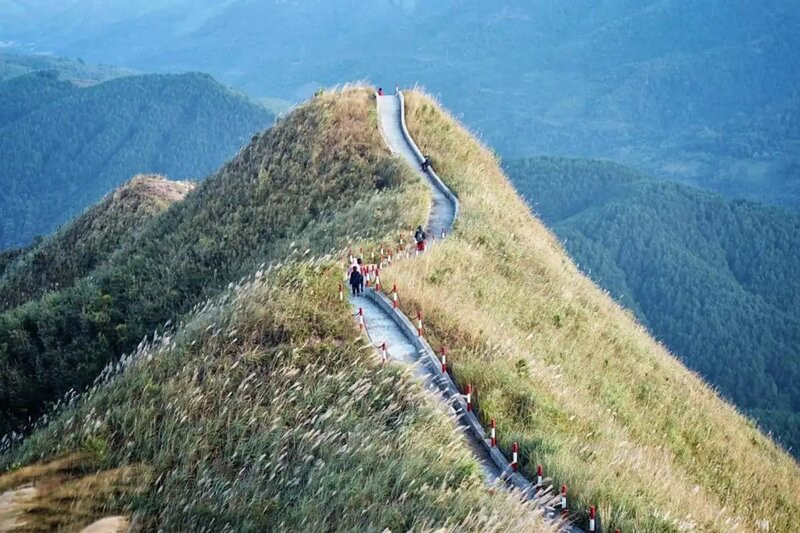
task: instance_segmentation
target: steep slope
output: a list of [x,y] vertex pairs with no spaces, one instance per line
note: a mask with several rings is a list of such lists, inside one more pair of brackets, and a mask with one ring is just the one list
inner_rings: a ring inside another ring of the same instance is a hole
[[0,101],[12,102],[11,108],[1,113],[9,121],[0,127],[0,186],[5,191],[0,200],[0,248],[25,245],[36,235],[50,232],[134,174],[144,172],[162,173],[174,179],[202,177],[235,153],[253,133],[269,124],[273,115],[222,86],[204,74],[124,77],[82,89],[45,75],[33,75],[0,84]]
[[800,310],[800,216],[781,209],[745,201],[732,201],[689,187],[657,181],[612,163],[551,158],[539,158],[506,163],[509,174],[519,190],[535,204],[535,209],[564,242],[569,253],[590,276],[636,314],[639,319],[678,356],[777,437],[796,454],[800,448]]
[[348,98],[317,99],[260,136],[186,198],[151,221],[89,274],[63,290],[52,292],[0,313],[0,432],[14,430],[30,416],[35,417],[49,403],[71,388],[79,390],[91,383],[103,367],[137,345],[143,336],[168,320],[175,320],[197,303],[213,295],[261,262],[281,259],[294,250],[322,253],[342,244],[352,230],[385,221],[402,220],[392,203],[384,207],[384,197],[373,193],[404,184],[403,168],[385,155],[373,112],[366,105],[366,92],[355,92]]
[[[366,89],[321,94],[254,141],[237,158],[154,221],[137,239],[137,247],[150,243],[150,266],[165,252],[176,279],[191,274],[213,283],[201,256],[185,256],[199,237],[208,253],[214,248],[225,287],[215,298],[195,306],[116,365],[109,366],[89,393],[41,422],[37,431],[23,442],[4,440],[0,467],[12,470],[0,478],[0,491],[32,482],[39,495],[32,508],[17,518],[29,524],[77,528],[104,513],[125,513],[142,530],[423,530],[427,529],[499,531],[514,529],[549,531],[540,517],[511,494],[486,492],[477,466],[452,422],[399,367],[379,365],[373,350],[358,334],[346,305],[336,294],[341,275],[338,258],[311,259],[312,254],[346,245],[377,247],[371,236],[400,237],[398,230],[423,221],[428,204],[424,189],[401,163],[390,157],[378,133],[372,96]],[[51,506],[52,493],[75,479],[97,481],[98,490],[63,494],[59,503],[85,512],[77,517]],[[34,460],[50,460],[68,454],[76,473],[55,484],[50,478],[58,463],[31,465]],[[125,484],[112,482],[122,465],[128,466]],[[249,274],[239,282],[227,284],[232,272]],[[191,273],[182,267],[184,261],[198,262]],[[269,268],[257,262],[278,258]]]
[[87,275],[98,265],[103,263],[112,253],[126,242],[150,220],[174,203],[184,198],[194,187],[192,183],[170,181],[157,176],[137,176],[119,188],[52,236],[22,252],[15,260],[0,272],[0,310],[6,310],[21,304],[44,293],[69,287],[77,280]]
[[554,237],[530,213],[497,166],[495,158],[425,96],[414,94],[408,96],[407,120],[410,131],[424,153],[430,154],[439,174],[459,197],[462,210],[451,237],[418,260],[397,265],[382,275],[384,286],[398,285],[401,304],[407,314],[425,313],[427,337],[435,347],[447,345],[457,381],[477,387],[477,407],[485,423],[496,418],[500,444],[507,452],[512,441],[520,442],[520,467],[530,475],[538,462],[557,484],[566,483],[578,509],[597,502],[606,528],[676,531],[688,527],[718,531],[770,529],[791,530],[800,492],[797,464],[655,342],[613,300],[599,290],[572,265]]

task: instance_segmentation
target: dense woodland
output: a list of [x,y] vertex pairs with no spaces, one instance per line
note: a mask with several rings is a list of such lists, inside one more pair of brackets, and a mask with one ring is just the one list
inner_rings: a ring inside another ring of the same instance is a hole
[[555,158],[539,158],[507,162],[506,169],[533,209],[554,229],[581,268],[629,309],[668,347],[747,413],[753,415],[765,429],[772,432],[796,454],[800,448],[800,240],[800,215],[785,210],[747,201],[733,201],[686,186],[651,179],[624,166],[608,162]]
[[[367,150],[357,136],[378,136],[377,129],[330,123],[327,109],[335,103],[329,100],[297,110],[281,124],[260,135],[234,159],[185,198],[151,220],[139,231],[113,230],[120,237],[113,250],[87,247],[85,260],[97,263],[86,276],[71,281],[67,287],[30,299],[27,276],[11,276],[19,268],[9,264],[0,284],[4,293],[19,292],[18,301],[28,300],[0,315],[0,434],[15,429],[70,388],[80,389],[92,382],[106,363],[137,346],[141,339],[167,320],[175,320],[195,304],[213,295],[261,262],[285,258],[292,250],[324,252],[367,219],[402,220],[398,213],[381,207],[382,197],[374,198],[374,191],[401,184],[404,168],[375,149]],[[74,235],[87,217],[82,217],[52,239],[44,240],[32,253],[51,253],[48,263],[54,270],[74,252],[57,241]],[[354,213],[345,209],[368,202],[370,211]],[[105,242],[90,235],[81,237],[82,242]],[[101,254],[108,259],[97,262],[91,254]],[[90,225],[86,232],[107,231]],[[381,146],[380,141],[371,138],[370,146]],[[105,223],[119,223],[111,217]],[[18,259],[24,262],[31,252]]]
[[269,125],[274,118],[270,113],[220,85],[208,76],[199,74],[130,76],[118,78],[85,87],[63,80],[60,71],[50,70],[10,78],[0,84],[0,184],[4,192],[0,199],[0,249],[29,244],[35,236],[49,233],[136,173],[162,173],[173,179],[201,178],[214,170],[248,141],[253,133]]

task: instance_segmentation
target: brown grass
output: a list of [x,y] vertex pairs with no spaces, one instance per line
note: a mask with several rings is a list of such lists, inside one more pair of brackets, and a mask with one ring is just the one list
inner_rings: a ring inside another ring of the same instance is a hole
[[496,158],[427,96],[415,91],[407,94],[407,118],[410,132],[424,153],[431,155],[438,173],[460,198],[462,213],[452,236],[423,257],[385,271],[384,285],[398,284],[405,310],[410,314],[423,309],[433,345],[448,344],[458,381],[477,385],[479,409],[484,419],[497,418],[501,444],[508,449],[512,441],[520,442],[524,470],[530,473],[540,462],[557,483],[568,483],[573,507],[598,506],[606,527],[621,527],[625,530],[669,531],[687,529],[723,531],[792,530],[800,512],[800,470],[794,461],[648,335],[635,320],[577,270],[553,235],[527,209],[500,170]]
[[124,509],[118,499],[124,493],[129,495],[141,491],[147,479],[148,469],[141,467],[127,467],[99,470],[92,466],[94,462],[86,456],[74,454],[50,461],[30,465],[0,476],[0,492],[13,491],[23,487],[33,487],[30,496],[16,503],[13,531],[77,530],[111,513],[118,513]]

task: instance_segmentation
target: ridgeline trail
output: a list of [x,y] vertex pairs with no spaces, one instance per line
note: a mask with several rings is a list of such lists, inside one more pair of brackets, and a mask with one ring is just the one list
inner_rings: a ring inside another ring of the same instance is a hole
[[[468,408],[465,396],[458,388],[448,373],[442,371],[437,356],[409,318],[393,306],[392,301],[381,292],[368,287],[362,296],[351,296],[349,300],[358,320],[363,321],[364,332],[382,357],[384,344],[388,359],[411,367],[414,375],[429,391],[446,403],[463,433],[469,446],[484,472],[489,485],[518,489],[527,499],[535,499],[536,504],[545,508],[545,515],[557,521],[560,513],[551,505],[558,500],[549,485],[537,486],[518,473],[498,447],[492,446],[488,435],[474,412]],[[411,138],[405,124],[403,95],[399,92],[395,95],[376,95],[380,130],[391,152],[401,157],[429,186],[432,198],[431,208],[426,225],[430,243],[449,234],[458,216],[459,204],[455,196],[436,174],[433,167],[424,172],[421,166],[424,156]],[[577,533],[583,530],[569,524],[563,524],[564,531]]]

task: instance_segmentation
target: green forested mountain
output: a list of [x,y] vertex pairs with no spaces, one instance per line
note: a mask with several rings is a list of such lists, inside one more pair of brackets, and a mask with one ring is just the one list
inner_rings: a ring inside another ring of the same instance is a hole
[[692,368],[696,369],[722,392],[795,451],[800,450],[800,253],[800,215],[785,210],[747,201],[733,201],[683,185],[657,181],[621,165],[608,162],[555,158],[537,158],[507,162],[508,172],[533,209],[554,229],[580,267],[629,309]]
[[[42,71],[55,72],[59,79],[69,81],[78,86],[88,86],[119,77],[137,74],[133,70],[115,66],[105,65],[89,64],[79,59],[75,60],[49,55],[43,55],[17,54],[0,51],[0,81],[6,80]],[[0,7],[0,17],[3,17],[2,6]]]
[[61,79],[54,70],[15,77],[0,83],[0,184],[4,193],[0,198],[0,249],[28,244],[35,235],[48,233],[136,173],[160,173],[175,179],[202,177],[217,167],[247,141],[252,133],[268,125],[274,119],[271,114],[222,86],[208,76],[199,74],[130,76],[81,88]]
[[113,192],[53,235],[42,239],[27,248],[6,252],[6,264],[0,263],[0,312],[9,309],[47,292],[68,289],[75,281],[85,276],[106,259],[135,233],[144,227],[146,223],[175,202],[182,199],[195,186],[191,183],[169,181],[156,176],[137,176]]
[[[506,158],[548,155],[615,159],[646,169],[653,175],[690,183],[734,197],[745,197],[800,209],[800,135],[797,131],[800,78],[800,16],[796,1],[695,0],[689,9],[683,0],[573,0],[565,3],[548,0],[440,0],[432,3],[415,0],[306,0],[302,2],[256,2],[245,0],[166,0],[159,2],[114,3],[79,0],[64,2],[40,0],[34,6],[27,2],[0,18],[0,35],[20,49],[51,52],[153,71],[201,70],[258,97],[269,96],[292,100],[303,99],[317,88],[366,77],[383,86],[422,84],[463,115],[462,119]],[[262,31],[262,21],[268,21],[270,32]]]

